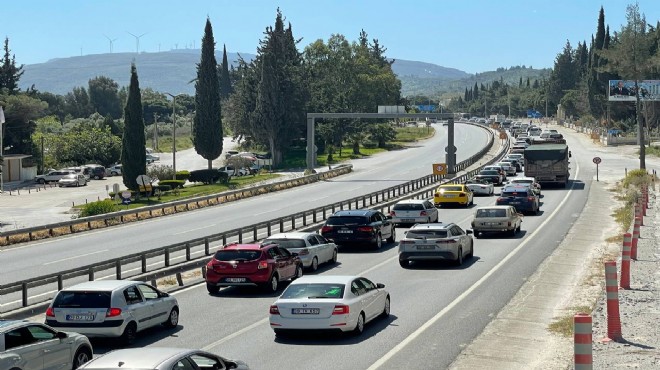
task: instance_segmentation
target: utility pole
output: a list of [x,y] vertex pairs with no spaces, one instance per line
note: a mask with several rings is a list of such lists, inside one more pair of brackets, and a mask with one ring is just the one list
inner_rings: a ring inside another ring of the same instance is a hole
[[157,127],[158,118],[159,118],[157,113],[155,111],[154,113],[154,121],[153,140],[153,146],[155,151],[158,151],[158,125]]

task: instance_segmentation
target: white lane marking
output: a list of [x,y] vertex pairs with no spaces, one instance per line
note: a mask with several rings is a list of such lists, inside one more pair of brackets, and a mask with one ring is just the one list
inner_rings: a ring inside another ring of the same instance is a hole
[[109,250],[107,249],[103,249],[105,250],[100,250],[93,252],[85,254],[82,254],[67,258],[56,260],[49,262],[43,264],[44,266],[61,262],[69,260],[71,260],[92,255],[101,253],[106,252]]
[[[561,209],[564,203],[566,203],[573,190],[574,186],[573,184],[562,201],[544,222],[539,225],[535,231],[496,265],[474,284],[438,313],[393,348],[386,354],[368,368],[367,370],[375,370],[379,368],[395,355],[407,346],[441,318],[448,312],[460,303],[475,290],[479,287],[504,265],[509,260],[530,242],[533,238]],[[579,165],[577,165],[576,173],[574,179],[577,179],[579,172]]]
[[213,224],[209,224],[211,225],[208,225],[196,228],[186,230],[181,232],[171,234],[174,235],[178,235],[187,233],[204,229],[211,227],[215,227],[217,225]]

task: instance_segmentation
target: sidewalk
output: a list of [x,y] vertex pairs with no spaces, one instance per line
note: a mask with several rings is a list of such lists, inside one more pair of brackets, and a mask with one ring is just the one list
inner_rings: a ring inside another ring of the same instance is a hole
[[[623,177],[623,171],[606,170],[599,173],[600,181],[593,181],[584,211],[554,253],[546,259],[512,299],[473,342],[468,345],[449,368],[454,369],[487,369],[491,370],[532,369],[573,369],[573,338],[551,333],[548,329],[550,324],[562,317],[572,316],[578,307],[591,306],[598,301],[594,315],[594,340],[600,339],[602,330],[607,321],[597,312],[602,312],[605,305],[601,256],[609,253],[620,258],[620,243],[606,242],[607,238],[620,233],[619,227],[610,216],[619,205],[612,192],[608,190]],[[553,126],[566,136],[601,156],[607,156],[607,160],[629,163],[635,152],[635,147],[607,148],[594,143],[586,136],[558,126]],[[639,348],[626,348],[624,343],[601,347],[595,344],[594,358],[601,357],[594,361],[595,369],[613,368],[609,357],[621,357],[616,363],[634,365],[637,359],[644,356],[638,353]],[[658,308],[656,299],[655,304],[655,314],[649,313],[642,322],[647,323],[646,328],[636,327],[629,332],[645,331],[652,336],[655,331],[656,343],[651,348],[657,348],[657,333]],[[645,295],[657,294],[657,275],[654,280],[636,283],[642,286],[656,285]],[[649,240],[639,246],[647,250],[641,255],[646,255],[654,242]],[[640,369],[656,369],[660,367],[639,366]],[[622,315],[630,315],[630,310],[622,309]],[[625,334],[627,320],[622,320]],[[653,159],[654,164],[659,165],[660,161]],[[660,357],[655,349],[656,360]],[[654,262],[657,269],[657,254]],[[618,351],[610,353],[616,347]]]

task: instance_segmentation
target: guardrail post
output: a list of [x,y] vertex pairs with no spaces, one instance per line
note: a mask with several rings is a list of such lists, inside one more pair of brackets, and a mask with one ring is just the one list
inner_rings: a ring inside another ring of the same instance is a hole
[[[365,208],[366,208],[366,197],[363,196],[362,199],[362,205],[363,203],[362,207]],[[356,207],[357,205],[357,200],[356,202]]]
[[239,229],[238,234],[238,243],[241,244],[243,243],[243,234],[242,236],[243,232],[242,229]]
[[210,239],[206,238],[204,240],[204,252],[207,257],[210,253],[210,245],[209,240]]
[[303,211],[302,218],[303,226],[306,226],[307,225],[306,216],[306,211]]
[[63,289],[63,276],[60,274],[58,274],[57,279],[58,287],[58,291]]
[[190,261],[191,259],[191,248],[190,243],[186,243],[185,246],[186,257],[186,261]]
[[201,274],[203,279],[206,279],[206,274],[207,270],[205,265],[201,267]]
[[183,283],[182,274],[180,273],[176,273],[176,279],[179,286],[183,286],[184,285]]
[[350,199],[347,203],[348,209],[351,210],[352,208],[352,202],[351,204]]
[[271,225],[270,221],[268,221],[267,226],[267,236],[271,236],[272,235],[271,232]]
[[142,273],[146,273],[147,271],[147,258],[145,254],[142,254],[141,257],[141,269]]
[[166,248],[164,252],[164,263],[166,267],[169,267],[170,265],[170,253],[169,248]]
[[116,278],[117,280],[121,280],[121,260],[117,259],[115,263],[116,271]]
[[315,223],[317,222],[317,209],[314,209],[312,212],[312,222]]
[[88,271],[88,277],[89,281],[94,281],[95,276],[94,275],[94,271],[93,267],[90,267]]
[[323,207],[322,214],[323,220],[326,220],[326,209],[327,208]]
[[27,282],[26,284],[25,282],[21,284],[22,290],[22,307],[27,307],[28,305],[28,289]]
[[258,239],[257,228],[256,224],[253,228],[253,241],[255,241],[255,243]]
[[222,237],[222,244],[223,246],[227,244],[227,241],[226,234],[223,234]]
[[283,218],[280,218],[279,221],[279,227],[280,231],[279,231],[280,233],[284,232],[284,223]]
[[292,215],[291,218],[291,226],[292,230],[295,230],[296,229],[295,224],[295,215]]

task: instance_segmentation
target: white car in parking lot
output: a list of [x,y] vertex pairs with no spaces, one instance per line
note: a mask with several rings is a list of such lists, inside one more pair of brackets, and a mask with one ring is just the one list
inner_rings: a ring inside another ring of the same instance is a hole
[[314,271],[318,269],[319,264],[326,263],[337,263],[338,250],[336,244],[328,240],[324,237],[314,232],[290,232],[288,233],[281,233],[272,235],[264,240],[262,243],[275,243],[293,253],[297,253],[304,267]]

